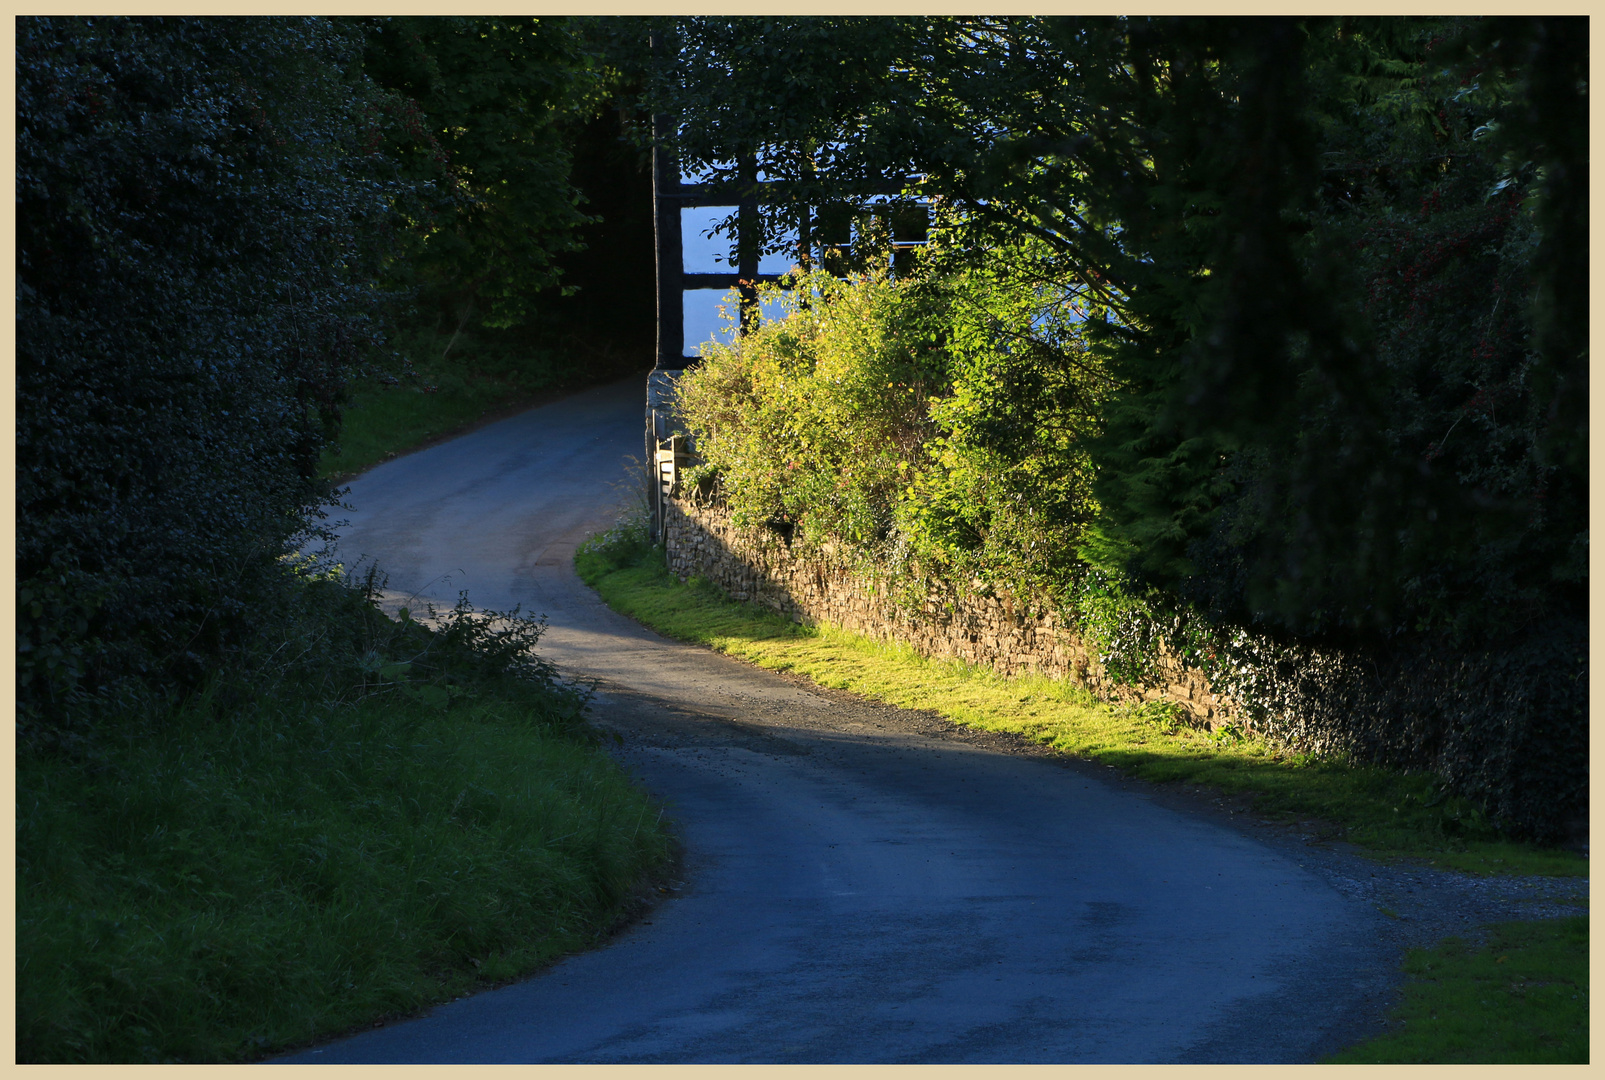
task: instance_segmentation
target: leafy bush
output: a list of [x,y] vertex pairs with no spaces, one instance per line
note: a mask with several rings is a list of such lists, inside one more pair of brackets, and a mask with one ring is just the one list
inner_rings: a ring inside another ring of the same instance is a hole
[[1173,602],[1143,611],[1134,622],[1146,625],[1148,639],[1164,640],[1206,672],[1215,691],[1235,699],[1256,731],[1310,752],[1440,775],[1450,790],[1475,801],[1489,822],[1505,833],[1548,843],[1572,842],[1587,822],[1587,748],[1586,625],[1563,618],[1484,648],[1468,648],[1426,635],[1400,640],[1394,649],[1340,648],[1274,639],[1266,633],[1213,625]]
[[795,544],[828,544],[899,567],[913,579],[935,574],[966,585],[1005,582],[1022,596],[1041,589],[1073,559],[1074,546],[1092,510],[1082,441],[1106,384],[1079,340],[1072,300],[1034,275],[1034,245],[1020,243],[977,265],[895,281],[881,275],[839,280],[821,271],[797,278],[778,298],[787,316],[760,325],[734,345],[713,346],[677,386],[677,408],[705,465],[690,478],[715,486],[741,525],[774,527]]
[[928,436],[926,401],[935,372],[920,365],[934,345],[922,332],[915,295],[887,281],[864,278],[844,283],[820,272],[797,280],[796,289],[779,294],[789,317],[764,323],[737,345],[708,347],[703,363],[677,383],[678,410],[694,437],[698,453],[717,474],[739,524],[769,525],[808,543],[837,537],[860,547],[879,547],[890,534],[895,503],[911,468],[919,466]]

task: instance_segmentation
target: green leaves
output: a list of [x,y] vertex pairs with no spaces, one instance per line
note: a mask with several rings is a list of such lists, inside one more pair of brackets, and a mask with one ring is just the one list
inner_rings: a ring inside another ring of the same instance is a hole
[[536,294],[558,283],[557,255],[576,248],[575,229],[592,220],[578,208],[582,197],[569,181],[573,130],[599,107],[605,84],[603,73],[573,27],[563,19],[456,17],[394,17],[359,21],[367,33],[364,71],[393,94],[404,123],[391,135],[390,150],[404,161],[410,174],[437,186],[405,234],[406,254],[391,267],[399,279],[422,288],[424,301],[461,322],[479,313],[487,326],[504,328],[524,324],[531,317]]
[[715,349],[678,384],[679,408],[718,491],[743,524],[775,526],[795,542],[835,547],[850,558],[888,558],[908,574],[937,573],[962,582],[978,577],[1024,596],[1070,570],[1075,544],[1094,510],[1083,442],[1095,430],[1098,403],[1109,387],[1079,336],[1075,293],[1037,279],[1031,271],[1042,245],[1026,242],[998,249],[981,265],[928,266],[925,274],[899,282],[869,277],[842,282],[820,272],[795,281],[787,319],[758,327],[731,346]]
[[891,535],[894,508],[908,468],[921,458],[927,425],[924,400],[931,390],[926,358],[935,344],[926,321],[931,308],[922,298],[883,279],[860,279],[845,283],[820,272],[799,278],[787,298],[788,318],[759,326],[735,345],[711,349],[700,367],[683,378],[678,392],[681,414],[694,434],[699,454],[719,471],[721,486],[741,522],[801,528],[797,537],[813,544],[835,538],[859,548],[879,548]]

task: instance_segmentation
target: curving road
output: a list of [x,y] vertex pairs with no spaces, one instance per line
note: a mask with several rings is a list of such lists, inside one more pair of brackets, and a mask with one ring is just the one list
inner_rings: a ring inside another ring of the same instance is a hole
[[388,573],[393,603],[415,593],[449,604],[463,588],[477,606],[547,615],[543,652],[573,678],[597,682],[595,719],[626,737],[619,758],[666,803],[687,847],[683,888],[604,948],[565,960],[530,980],[441,1006],[427,1015],[283,1058],[304,1062],[1308,1062],[1375,1027],[1399,957],[1375,905],[1343,884],[1357,870],[1173,795],[1120,781],[1109,771],[799,682],[657,636],[605,608],[572,571],[574,545],[615,518],[629,454],[639,454],[644,388],[637,380],[576,395],[376,468],[353,482],[339,549],[348,565],[367,557]]

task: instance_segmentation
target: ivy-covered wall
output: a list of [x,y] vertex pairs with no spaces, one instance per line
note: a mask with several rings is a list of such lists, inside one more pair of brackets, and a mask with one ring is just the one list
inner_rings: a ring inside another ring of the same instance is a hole
[[880,641],[908,644],[927,656],[989,666],[1009,675],[1030,673],[1068,679],[1116,702],[1171,700],[1196,724],[1215,728],[1240,721],[1229,698],[1212,693],[1208,678],[1161,643],[1138,681],[1125,682],[1110,671],[1096,649],[1057,612],[991,589],[964,591],[932,579],[921,597],[898,596],[898,579],[875,568],[858,566],[830,548],[806,551],[792,548],[775,531],[739,529],[723,507],[677,498],[666,500],[663,535],[669,569],[682,580],[703,576],[735,599],[760,604],[803,622],[832,624]]
[[988,665],[1006,674],[1028,673],[1072,680],[1111,701],[1172,701],[1183,719],[1214,729],[1232,725],[1306,751],[1439,774],[1449,790],[1476,800],[1496,826],[1511,834],[1550,843],[1586,838],[1588,797],[1587,627],[1561,618],[1533,626],[1498,649],[1464,650],[1400,641],[1398,649],[1364,653],[1285,643],[1242,628],[1217,628],[1156,603],[1125,604],[1113,623],[1084,632],[1063,611],[975,583],[968,588],[856,561],[842,548],[790,544],[774,529],[740,529],[724,507],[692,498],[666,498],[663,536],[668,566],[679,578],[705,577],[737,600],[759,603],[804,622],[832,624],[880,641],[904,643],[928,656]]

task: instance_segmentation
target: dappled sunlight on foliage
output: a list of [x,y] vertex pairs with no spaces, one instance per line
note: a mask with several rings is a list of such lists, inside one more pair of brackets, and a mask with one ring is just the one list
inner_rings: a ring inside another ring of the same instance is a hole
[[710,348],[703,363],[679,382],[678,406],[704,464],[690,479],[705,477],[743,525],[772,527],[804,545],[834,544],[901,568],[913,583],[930,573],[965,583],[978,576],[1028,593],[1049,584],[1043,576],[1065,566],[1092,511],[1083,438],[1096,428],[1095,404],[1108,385],[1078,338],[1071,297],[1023,270],[1036,251],[1026,243],[997,252],[985,265],[900,280],[865,275],[843,282],[821,272],[798,278],[781,296],[787,317],[763,324],[733,344]]

